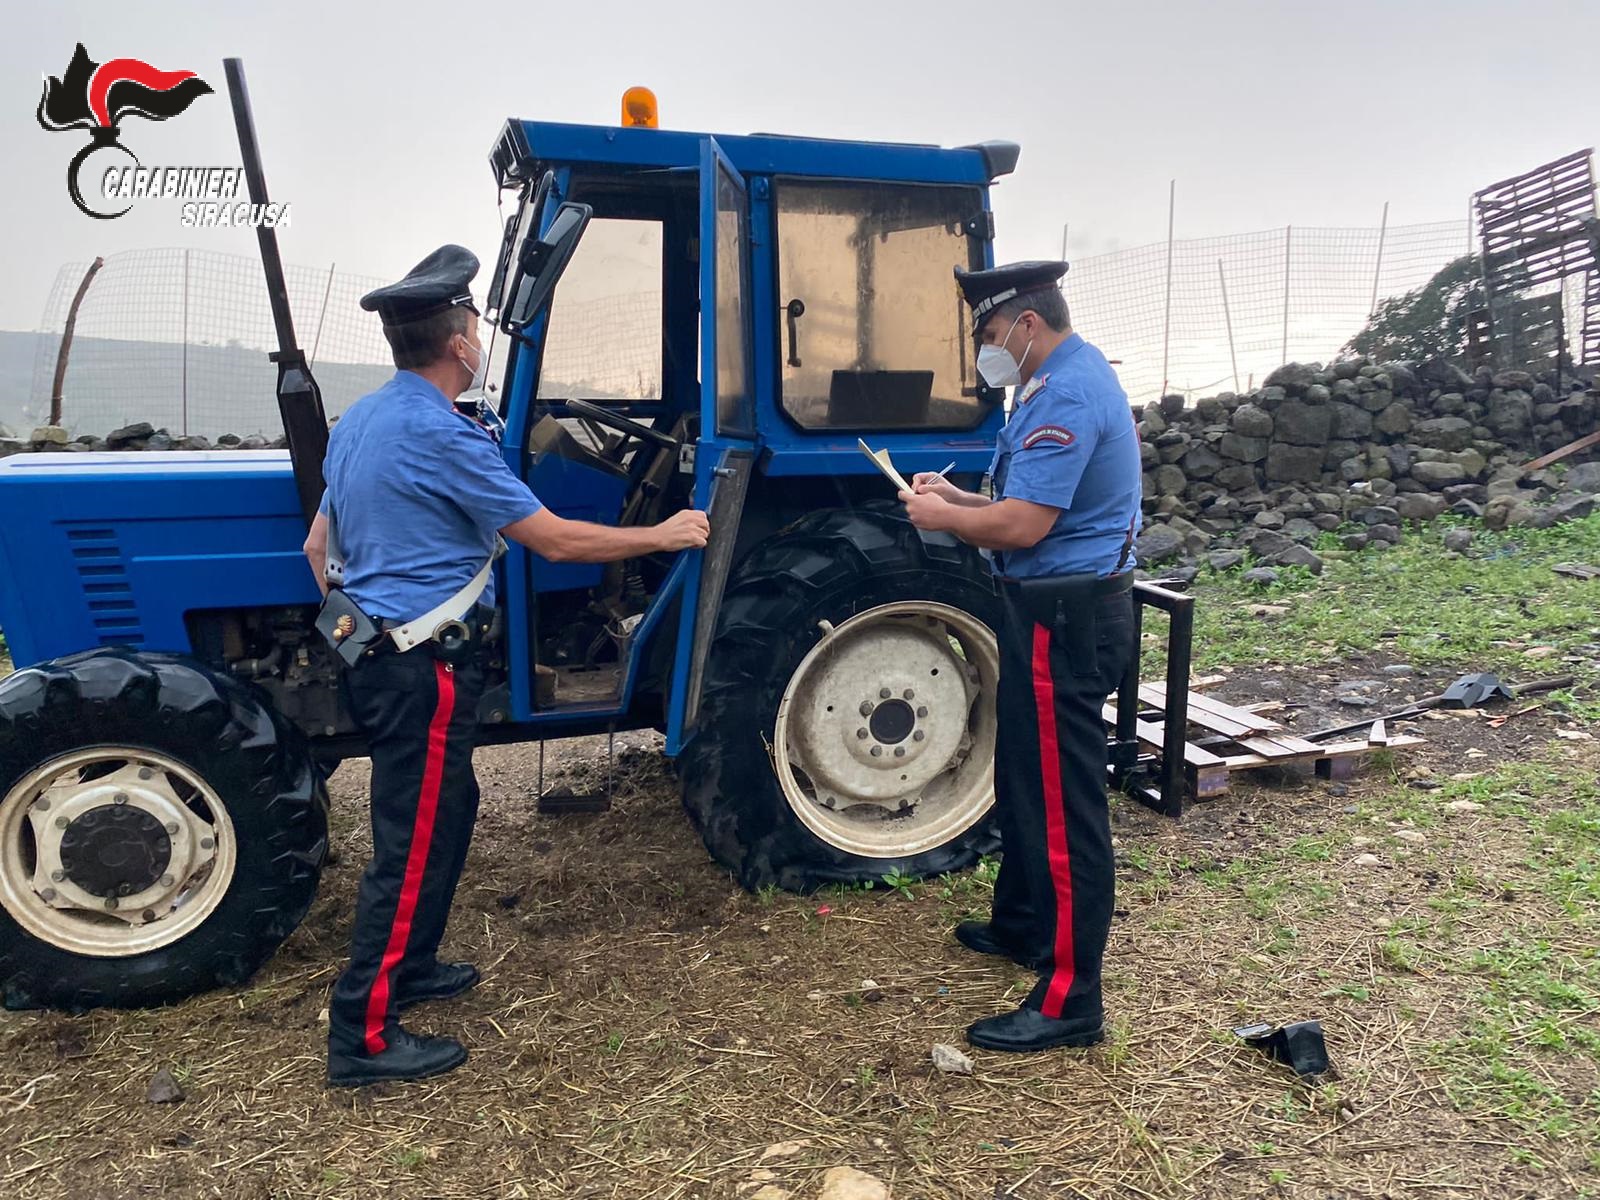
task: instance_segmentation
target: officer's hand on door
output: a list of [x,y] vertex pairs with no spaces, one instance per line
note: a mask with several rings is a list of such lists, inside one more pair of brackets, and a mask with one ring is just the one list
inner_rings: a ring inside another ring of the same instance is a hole
[[699,510],[688,509],[677,512],[652,528],[661,538],[661,549],[665,551],[704,547],[707,543],[709,532],[709,522],[705,513]]

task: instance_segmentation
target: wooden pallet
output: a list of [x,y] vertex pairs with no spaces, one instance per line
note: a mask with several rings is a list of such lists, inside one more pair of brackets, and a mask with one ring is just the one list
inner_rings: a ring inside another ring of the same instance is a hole
[[[1340,779],[1352,772],[1362,756],[1372,751],[1421,744],[1421,737],[1390,734],[1379,720],[1364,738],[1330,743],[1314,743],[1284,731],[1282,726],[1264,715],[1191,691],[1188,695],[1188,727],[1185,748],[1185,772],[1191,796],[1200,800],[1227,792],[1233,772],[1271,766],[1310,766],[1321,776]],[[1136,734],[1143,750],[1160,756],[1164,740],[1165,692],[1159,685],[1140,685],[1141,711]],[[1116,703],[1108,701],[1102,713],[1108,726],[1115,729]]]

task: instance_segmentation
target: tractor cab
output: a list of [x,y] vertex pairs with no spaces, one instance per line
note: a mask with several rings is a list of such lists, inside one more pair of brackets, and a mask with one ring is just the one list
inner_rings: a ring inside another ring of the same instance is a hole
[[[815,508],[884,494],[885,486],[855,449],[858,435],[884,445],[908,471],[958,462],[964,473],[982,473],[999,417],[998,394],[978,385],[952,268],[984,265],[991,235],[986,186],[1014,165],[1016,147],[1000,144],[955,151],[923,146],[878,146],[766,135],[723,137],[639,127],[605,128],[513,121],[503,129],[490,160],[508,215],[486,309],[505,370],[499,403],[507,459],[552,510],[565,517],[622,525],[651,524],[688,505],[709,509],[714,539],[703,553],[654,556],[608,566],[547,562],[515,548],[507,563],[509,655],[535,668],[508,681],[503,710],[511,721],[547,715],[593,716],[654,694],[673,743],[691,728],[698,672],[683,682],[681,707],[672,703],[674,649],[702,657],[728,568],[759,540]],[[655,650],[643,662],[630,652],[648,634]]]

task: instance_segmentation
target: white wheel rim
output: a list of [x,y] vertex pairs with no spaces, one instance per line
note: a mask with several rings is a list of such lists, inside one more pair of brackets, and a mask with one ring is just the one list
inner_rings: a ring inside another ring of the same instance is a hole
[[992,806],[995,705],[999,668],[997,640],[988,625],[960,609],[921,600],[876,606],[834,627],[823,622],[824,637],[796,667],[779,704],[772,744],[775,771],[786,800],[803,824],[826,843],[863,857],[897,860],[950,842],[981,820]]
[[[31,771],[0,799],[0,905],[28,934],[60,950],[92,957],[126,957],[162,948],[190,934],[211,915],[228,891],[237,862],[237,843],[231,820],[221,799],[195,772],[177,761],[148,749],[110,746],[79,750],[52,760]],[[92,879],[75,842],[111,818],[138,826],[138,833],[118,833],[123,842],[100,851]],[[165,856],[151,859],[160,868],[122,865],[126,843],[147,851],[153,837],[166,845]]]

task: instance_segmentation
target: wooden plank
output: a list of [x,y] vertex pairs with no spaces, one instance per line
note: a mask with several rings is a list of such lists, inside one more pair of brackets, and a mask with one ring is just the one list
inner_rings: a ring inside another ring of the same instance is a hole
[[[1164,724],[1157,722],[1141,721],[1136,722],[1136,735],[1141,742],[1158,753],[1162,751],[1164,744]],[[1192,767],[1215,767],[1223,765],[1224,759],[1186,741],[1185,762]],[[1103,709],[1103,718],[1108,726],[1115,729],[1116,719],[1116,704],[1108,702]]]
[[1521,469],[1524,474],[1539,470],[1580,451],[1600,443],[1600,431],[1596,431],[1567,444],[1558,449],[1525,464]]
[[[1188,721],[1213,731],[1232,737],[1245,736],[1273,731],[1281,727],[1267,719],[1190,692],[1188,702]],[[1160,709],[1165,705],[1165,691],[1159,684],[1141,685],[1139,693],[1141,701]]]

